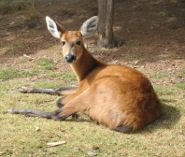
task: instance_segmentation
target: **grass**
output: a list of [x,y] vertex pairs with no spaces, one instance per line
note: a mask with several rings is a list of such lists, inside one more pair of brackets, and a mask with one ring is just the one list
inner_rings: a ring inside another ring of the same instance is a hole
[[35,61],[36,66],[44,70],[54,70],[55,68],[53,59],[48,57],[42,57],[44,58],[39,58],[39,59]]
[[18,73],[18,71],[12,68],[3,68],[5,69],[0,69],[0,78],[1,80],[5,80],[13,78],[16,78],[18,75],[17,71]]
[[164,73],[161,72],[157,73],[149,77],[156,79],[161,79],[171,76],[167,73],[166,73],[162,72]]
[[185,75],[185,69],[184,69],[181,71],[182,75]]
[[[39,58],[39,59],[35,61],[35,67],[31,68],[33,69],[25,70],[18,70],[12,67],[6,68],[4,68],[0,69],[0,80],[7,80],[15,78],[21,78],[26,77],[33,76],[39,73],[47,73],[45,72],[49,70],[53,70],[55,69],[55,65],[54,64],[53,59],[44,57],[43,58]],[[68,73],[62,74],[58,73],[65,79],[67,78],[75,80],[74,79],[74,75],[71,74],[73,73]],[[48,78],[52,78],[57,76],[58,75],[54,73],[50,73],[49,75],[48,73]]]
[[[3,112],[12,107],[23,108],[31,108],[48,111],[56,110],[55,104],[56,100],[60,97],[42,94],[22,94],[17,91],[17,87],[28,84],[28,80],[32,80],[33,77],[47,73],[45,77],[33,82],[30,81],[31,85],[35,87],[42,87],[55,88],[64,85],[76,84],[75,77],[72,72],[66,72],[60,73],[53,70],[48,69],[48,64],[52,64],[49,66],[54,66],[53,60],[50,58],[41,58],[36,61],[33,69],[22,71],[11,68],[5,68],[0,70],[0,120],[1,124],[0,139],[0,156],[5,157],[11,156],[14,157],[23,157],[27,156],[36,157],[36,156],[43,157],[47,156],[56,157],[60,156],[67,157],[88,157],[90,153],[95,153],[99,157],[109,156],[114,157],[126,156],[127,157],[136,157],[140,156],[145,157],[153,157],[157,156],[168,157],[183,157],[185,148],[185,109],[184,104],[185,100],[184,95],[184,83],[180,84],[179,83],[167,86],[160,85],[154,86],[163,103],[164,114],[160,119],[147,126],[142,130],[133,134],[123,134],[112,131],[101,125],[97,125],[93,122],[85,115],[81,115],[79,120],[73,120],[69,119],[61,122],[33,117],[28,117],[21,115],[4,114]],[[46,142],[64,141],[66,141],[66,144],[56,147],[48,147]],[[156,77],[152,79],[159,79],[162,77]]]
[[47,78],[52,79],[50,78],[54,79],[57,79],[58,78],[63,85],[67,84],[72,85],[76,84],[76,77],[73,72],[67,72],[69,71],[65,72],[62,72],[64,73],[58,72],[59,73],[55,72],[51,72],[47,74]]
[[154,87],[155,91],[159,94],[158,95],[162,96],[163,95],[172,95],[173,94],[173,90],[172,90],[167,87],[160,86],[156,86]]
[[19,78],[31,76],[35,75],[36,71],[34,70],[23,71],[17,70],[13,68],[3,68],[1,69],[0,70],[0,80],[6,80],[15,78]]
[[182,71],[182,75],[185,75],[185,69],[183,70]]
[[174,84],[174,86],[180,89],[185,90],[185,82],[182,82]]

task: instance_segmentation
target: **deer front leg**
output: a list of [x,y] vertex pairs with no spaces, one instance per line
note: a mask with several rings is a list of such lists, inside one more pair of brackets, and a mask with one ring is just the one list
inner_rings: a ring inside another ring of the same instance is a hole
[[62,98],[57,101],[57,103],[60,107],[62,103],[66,104],[62,106],[61,111],[58,115],[57,115],[59,119],[62,118],[60,119],[65,119],[69,117],[70,116],[76,116],[76,113],[81,112],[83,112],[88,109],[89,99],[90,98],[89,93],[89,89],[85,89],[87,90],[81,93],[75,93],[71,95],[66,97],[67,98]]
[[[56,103],[56,106],[60,109],[64,107],[64,105],[63,100],[67,98],[65,97],[61,97],[63,98],[58,99]],[[74,119],[78,119],[79,115],[78,117],[78,114],[74,113],[76,114],[72,114],[72,118]]]
[[53,95],[68,95],[72,94],[76,91],[76,87],[62,87],[54,89],[46,88],[34,88],[20,87],[19,90],[21,93],[41,93]]

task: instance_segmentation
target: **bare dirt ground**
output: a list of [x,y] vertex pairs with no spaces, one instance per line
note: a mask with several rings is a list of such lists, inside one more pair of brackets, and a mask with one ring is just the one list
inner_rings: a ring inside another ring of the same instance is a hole
[[[110,50],[101,50],[96,46],[97,36],[87,40],[86,44],[93,55],[105,61],[112,63],[129,65],[142,71],[147,75],[151,75],[155,73],[164,72],[170,73],[172,77],[162,81],[157,80],[156,84],[166,84],[173,83],[175,81],[184,81],[181,71],[185,69],[185,1],[181,0],[172,0],[168,1],[162,0],[153,1],[139,0],[115,0],[114,33],[121,46]],[[37,1],[34,1],[34,7],[21,11],[2,13],[0,15],[0,45],[1,49],[0,54],[0,67],[14,67],[18,69],[30,68],[33,64],[33,61],[22,62],[24,54],[28,55],[35,59],[44,56],[48,56],[54,58],[56,69],[58,71],[69,70],[69,68],[64,62],[60,53],[60,43],[51,36],[46,29],[45,16],[47,15],[60,22],[69,30],[78,30],[83,22],[83,21],[92,16],[97,14],[97,5],[96,1],[86,0],[76,0],[71,1],[59,0],[51,1],[53,0],[41,0]]]

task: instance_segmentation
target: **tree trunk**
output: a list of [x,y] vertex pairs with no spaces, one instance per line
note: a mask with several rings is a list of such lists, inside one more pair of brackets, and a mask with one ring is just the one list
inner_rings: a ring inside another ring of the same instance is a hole
[[99,36],[98,45],[100,48],[111,48],[115,46],[114,36],[113,31],[113,22],[114,4],[114,0],[98,0],[98,18],[99,16],[98,32]]

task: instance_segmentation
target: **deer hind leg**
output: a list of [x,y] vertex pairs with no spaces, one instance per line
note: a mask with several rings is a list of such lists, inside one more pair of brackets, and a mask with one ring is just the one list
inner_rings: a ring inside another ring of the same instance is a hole
[[76,88],[74,87],[62,87],[54,89],[46,88],[34,88],[20,87],[19,90],[21,93],[43,93],[53,95],[68,95],[73,94],[76,90]]
[[61,109],[60,109],[50,112],[41,111],[32,109],[9,109],[5,112],[7,113],[16,114],[20,114],[33,117],[38,117],[50,119],[57,120],[63,120],[69,117],[70,116],[72,116],[73,119],[77,119],[78,117],[79,116],[75,113],[68,116],[66,117],[65,115],[65,118],[60,116],[61,115],[60,112],[61,114]]
[[91,94],[90,96],[91,90],[89,89],[87,89],[81,93],[76,92],[76,93],[73,94],[68,96],[64,99],[65,98],[62,98],[57,101],[58,105],[58,106],[62,106],[61,111],[57,116],[59,117],[56,119],[61,119],[63,120],[69,117],[69,116],[73,116],[71,117],[76,118],[76,114],[79,112],[85,112],[86,108],[87,110],[89,106],[88,107],[90,100],[88,99],[91,99]]
[[25,109],[15,108],[17,109],[12,108],[14,109],[9,109],[5,112],[7,113],[16,114],[20,114],[33,117],[38,117],[50,119],[57,120],[64,120],[69,117],[72,116],[73,119],[77,119],[78,117],[78,115],[77,114],[72,112],[71,114],[67,115],[61,116],[62,109],[60,109],[50,112],[41,111],[32,109]]
[[60,120],[58,115],[61,111],[62,110],[57,110],[50,112],[46,112],[37,110],[29,109],[9,109],[5,112],[7,113],[16,114],[21,114],[34,117],[40,117],[49,119]]
[[[40,117],[50,119],[59,120],[63,120],[71,116],[76,119],[77,118],[78,118],[77,114],[75,114],[79,111],[77,110],[78,106],[76,108],[75,106],[76,100],[76,98],[78,102],[78,95],[77,97],[75,93],[71,95],[70,96],[61,98],[58,100],[56,105],[60,108],[59,109],[54,111],[50,112],[41,111],[32,109],[9,109],[5,112],[7,113],[18,114],[28,115],[26,116]],[[63,100],[64,100],[69,97],[69,98],[73,99],[69,102],[73,102],[71,103],[64,103],[63,105]],[[70,112],[68,112],[63,114],[63,109],[64,111],[64,113],[66,109],[63,108],[67,108],[68,110],[69,106],[71,108]],[[80,100],[82,99],[80,96]],[[75,101],[72,100],[74,99]],[[75,107],[75,111],[74,110]]]

